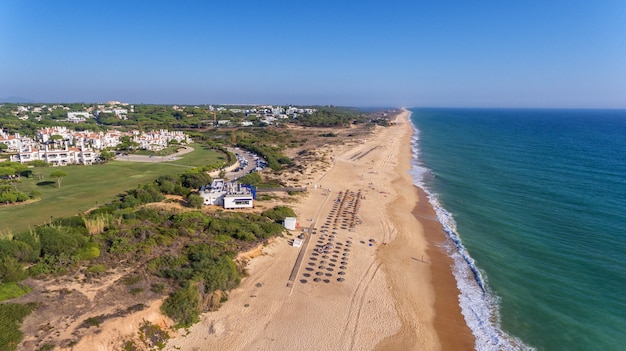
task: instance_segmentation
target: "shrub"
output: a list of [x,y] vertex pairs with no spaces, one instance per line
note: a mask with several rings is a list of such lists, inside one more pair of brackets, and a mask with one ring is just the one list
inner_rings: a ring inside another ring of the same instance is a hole
[[48,226],[37,228],[37,233],[41,242],[42,254],[46,255],[58,256],[62,254],[71,255],[78,249],[84,245],[87,241],[86,237],[69,229],[68,227],[63,227]]
[[30,292],[30,288],[24,285],[13,282],[9,282],[0,284],[0,301],[9,300],[21,296]]
[[78,250],[76,254],[82,260],[88,260],[98,258],[100,255],[100,249],[98,244],[96,243],[89,243],[84,247]]
[[262,215],[267,217],[271,219],[276,222],[281,222],[287,217],[296,217],[296,215],[294,211],[290,208],[285,206],[277,206],[270,210],[268,210],[263,212]]
[[141,281],[142,280],[141,276],[131,275],[127,276],[125,276],[125,277],[121,279],[122,284],[126,285],[127,286],[133,285]]
[[151,288],[151,292],[152,291],[156,293],[160,293],[164,291],[166,286],[165,284],[161,283],[154,283],[156,284],[152,284]]
[[142,288],[135,287],[137,288],[132,288],[129,290],[130,294],[135,295],[142,293],[145,290]]
[[197,288],[195,284],[189,284],[185,287],[181,288],[176,291],[165,300],[161,308],[162,312],[174,320],[177,327],[189,327],[199,321],[200,309],[200,296]]
[[21,260],[30,262],[34,262],[38,259],[41,254],[41,243],[37,234],[33,231],[24,232],[19,234],[14,237],[14,240],[23,242],[29,245],[32,250],[29,256],[24,258],[22,257],[17,257]]
[[27,261],[31,259],[33,255],[33,249],[28,243],[18,240],[8,240],[0,239],[0,258],[5,257],[13,257],[18,259],[21,261]]
[[90,273],[94,274],[103,273],[107,271],[107,267],[101,264],[96,264],[86,269],[86,273]]
[[204,199],[199,195],[192,193],[190,193],[187,197],[187,201],[188,207],[195,208],[202,208],[202,207],[204,203]]
[[27,277],[27,273],[24,269],[22,265],[16,258],[8,256],[0,259],[0,282],[17,282],[22,280]]
[[13,351],[22,340],[23,334],[20,330],[20,325],[23,319],[31,313],[35,309],[36,304],[32,303],[24,305],[7,303],[9,304],[0,304],[0,330],[2,331],[0,334],[0,349],[2,350]]
[[261,176],[259,172],[253,172],[245,175],[239,179],[239,182],[243,184],[247,184],[256,185],[262,182],[262,180]]
[[102,322],[102,317],[89,317],[91,318],[86,319],[83,324],[88,328],[93,326],[98,327],[99,327]]
[[144,321],[142,325],[139,329],[139,338],[151,351],[155,348],[159,350],[164,348],[168,339],[170,338],[169,334],[158,326],[147,321]]

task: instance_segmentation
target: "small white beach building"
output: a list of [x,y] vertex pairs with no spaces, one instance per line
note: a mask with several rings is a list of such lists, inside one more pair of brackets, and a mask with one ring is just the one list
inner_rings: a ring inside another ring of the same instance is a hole
[[297,225],[297,221],[296,217],[286,217],[283,222],[283,225],[286,229],[291,230],[296,230]]

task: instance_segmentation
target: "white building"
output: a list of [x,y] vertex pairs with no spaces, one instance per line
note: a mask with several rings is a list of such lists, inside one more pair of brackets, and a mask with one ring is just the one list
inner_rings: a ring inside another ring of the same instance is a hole
[[297,226],[297,218],[295,217],[286,217],[283,222],[283,225],[286,229],[291,230],[296,230]]
[[67,121],[77,123],[86,121],[86,119],[91,118],[91,114],[88,112],[67,112]]
[[254,207],[254,198],[252,193],[249,188],[244,187],[240,184],[235,182],[231,183],[227,183],[222,179],[214,179],[211,186],[201,188],[199,194],[204,200],[204,205],[213,205],[222,206],[226,209],[251,208]]
[[302,246],[303,240],[301,239],[297,238],[295,239],[294,240],[292,246],[298,248]]
[[77,148],[64,146],[60,148],[51,148],[46,145],[44,149],[38,149],[31,147],[21,150],[16,154],[11,156],[11,161],[16,162],[25,163],[37,160],[45,161],[53,166],[65,166],[71,164],[83,164],[88,165],[94,163],[99,155],[99,153],[89,148]]
[[204,200],[204,205],[223,205],[223,198],[225,194],[224,185],[224,179],[214,179],[210,186],[201,188],[199,194]]
[[16,133],[12,135],[8,133],[4,132],[2,128],[0,128],[0,142],[8,146],[7,151],[14,152],[30,147],[34,145],[34,141],[29,138],[20,136],[20,134]]
[[242,191],[237,193],[229,194],[225,195],[223,201],[225,209],[254,208],[254,200],[252,195],[249,189],[241,187],[248,191]]

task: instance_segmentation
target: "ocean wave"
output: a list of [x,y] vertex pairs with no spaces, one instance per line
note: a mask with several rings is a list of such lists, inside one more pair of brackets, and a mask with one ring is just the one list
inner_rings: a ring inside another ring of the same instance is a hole
[[489,288],[486,277],[476,265],[473,259],[465,248],[459,235],[453,215],[444,208],[439,201],[438,196],[426,184],[436,176],[430,169],[421,163],[419,142],[420,138],[420,130],[411,122],[414,132],[411,142],[411,148],[413,154],[411,172],[414,184],[425,191],[439,221],[442,225],[449,241],[442,247],[453,260],[452,270],[460,292],[459,303],[466,322],[476,339],[475,350],[485,351],[506,350],[506,351],[531,350],[535,349],[523,343],[520,339],[510,335],[500,328],[499,299]]

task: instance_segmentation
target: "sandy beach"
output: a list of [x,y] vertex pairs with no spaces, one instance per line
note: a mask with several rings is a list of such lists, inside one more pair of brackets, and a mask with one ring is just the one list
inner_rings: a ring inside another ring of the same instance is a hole
[[[261,255],[251,260],[247,268],[249,274],[218,311],[204,314],[200,322],[169,341],[167,350],[436,350],[473,350],[474,340],[460,313],[456,284],[450,270],[450,261],[435,245],[445,237],[426,198],[413,184],[409,174],[411,153],[410,146],[411,130],[408,119],[408,111],[404,111],[391,127],[379,127],[369,139],[332,150],[330,167],[317,175],[306,196],[297,204],[292,204],[296,211],[300,228],[266,246]],[[290,244],[300,233],[305,237],[301,248],[293,248]]]

